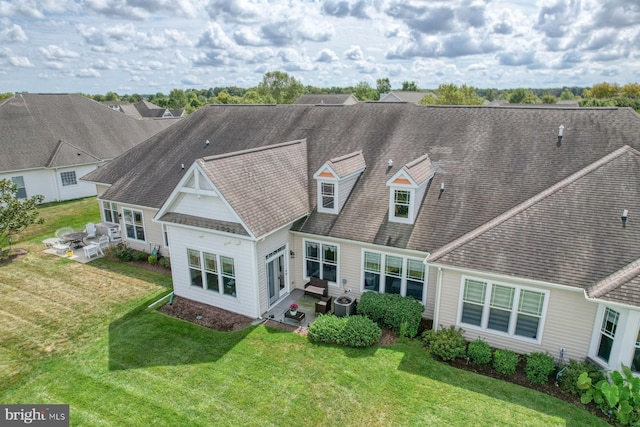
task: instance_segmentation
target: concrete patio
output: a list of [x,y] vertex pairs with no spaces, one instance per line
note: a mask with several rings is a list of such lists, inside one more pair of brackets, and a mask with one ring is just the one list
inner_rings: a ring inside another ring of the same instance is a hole
[[[45,253],[55,255],[59,257],[71,260],[82,263],[87,263],[95,259],[103,257],[105,255],[98,253],[98,256],[93,256],[90,258],[86,257],[83,247],[80,247],[73,249],[73,247],[70,249],[74,252],[72,256],[68,256],[65,252],[61,252],[57,250],[52,247],[50,247],[42,251]],[[97,242],[97,238],[95,239],[86,239],[86,244],[95,243]],[[114,242],[110,242],[111,245]]]
[[[290,294],[286,296],[266,313],[266,315],[262,318],[275,321],[289,325],[294,326],[308,327],[317,317],[315,313],[315,303],[320,299],[312,296],[305,296],[303,289],[293,289]],[[305,318],[298,325],[298,322],[292,319],[285,318],[284,315],[289,309],[289,308],[292,303],[298,303],[298,310],[305,313]]]

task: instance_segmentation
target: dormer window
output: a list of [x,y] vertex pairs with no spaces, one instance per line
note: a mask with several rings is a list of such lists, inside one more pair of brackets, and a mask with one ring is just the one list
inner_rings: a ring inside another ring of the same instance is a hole
[[394,190],[394,217],[397,219],[406,219],[410,218],[411,198],[411,191],[403,190]]
[[426,191],[427,186],[434,174],[434,169],[427,154],[405,165],[387,181],[387,185],[390,189],[389,196],[389,221],[398,223],[413,224],[415,220]]
[[326,182],[320,182],[322,208],[328,210],[335,210],[335,184]]
[[321,167],[313,176],[317,183],[317,212],[324,213],[338,214],[344,205],[360,174],[364,171],[365,167],[364,157],[360,151],[332,159],[322,165]]

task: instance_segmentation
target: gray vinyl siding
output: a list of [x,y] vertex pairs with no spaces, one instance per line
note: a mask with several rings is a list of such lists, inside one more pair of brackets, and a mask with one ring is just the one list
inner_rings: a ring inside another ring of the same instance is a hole
[[[597,305],[586,300],[582,290],[569,288],[565,289],[546,287],[517,279],[509,280],[503,278],[497,279],[482,273],[473,274],[456,271],[443,268],[442,277],[439,320],[437,319],[438,324],[447,327],[451,325],[457,325],[463,329],[465,338],[470,342],[482,336],[493,348],[508,348],[518,353],[525,354],[533,352],[549,352],[554,358],[559,358],[561,348],[565,348],[564,359],[570,359],[581,360],[587,357],[597,309]],[[546,303],[546,312],[544,316],[540,344],[518,338],[495,334],[490,331],[476,329],[467,325],[458,323],[458,312],[463,276],[529,288],[538,289],[549,292]]]

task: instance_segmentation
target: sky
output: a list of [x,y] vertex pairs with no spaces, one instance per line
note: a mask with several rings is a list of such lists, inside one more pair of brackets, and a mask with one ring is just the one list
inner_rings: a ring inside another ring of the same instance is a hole
[[119,94],[167,94],[173,89],[204,89],[227,86],[256,87],[268,71],[284,71],[304,84],[323,88],[352,86],[365,81],[375,88],[377,79],[389,78],[393,89],[400,89],[404,81],[415,82],[420,89],[433,89],[444,83],[466,84],[478,88],[528,88],[587,87],[604,82],[623,84],[640,82],[640,0],[288,0],[0,0],[0,92]]

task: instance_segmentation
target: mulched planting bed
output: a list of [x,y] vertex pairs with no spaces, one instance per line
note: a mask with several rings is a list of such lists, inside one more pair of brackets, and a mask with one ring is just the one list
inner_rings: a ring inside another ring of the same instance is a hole
[[191,300],[176,296],[172,304],[167,303],[158,310],[165,314],[220,331],[236,331],[250,326],[254,319],[242,315]]

